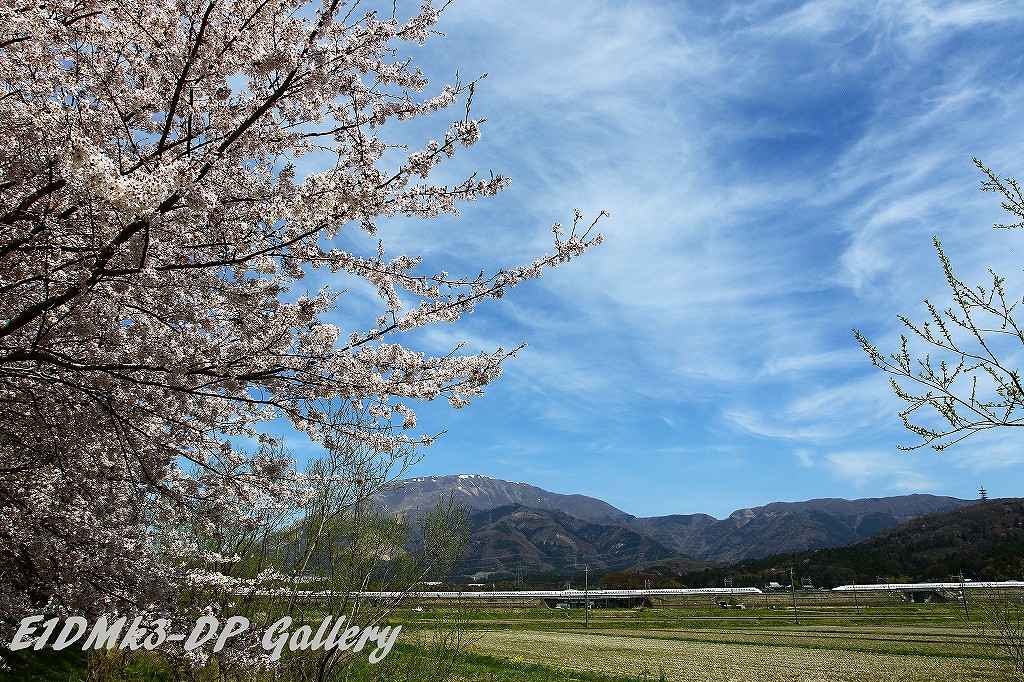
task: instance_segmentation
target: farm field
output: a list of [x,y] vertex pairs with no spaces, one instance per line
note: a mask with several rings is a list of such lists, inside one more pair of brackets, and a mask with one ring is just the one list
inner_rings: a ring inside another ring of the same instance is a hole
[[1000,676],[995,654],[979,643],[964,643],[957,634],[941,635],[924,640],[912,633],[905,637],[899,628],[873,628],[869,630],[823,633],[808,625],[793,637],[741,628],[725,630],[688,630],[683,637],[680,632],[622,633],[614,631],[576,632],[509,630],[483,632],[472,646],[472,651],[496,657],[514,652],[525,661],[577,670],[657,679],[695,681],[756,681],[799,680],[803,681],[934,680],[993,680]]
[[[778,605],[716,611],[697,603],[642,609],[596,609],[591,612],[590,627],[585,630],[582,609],[558,610],[535,607],[476,608],[465,611],[471,652],[489,660],[490,671],[469,665],[461,667],[455,678],[468,681],[511,680],[600,680],[604,679],[675,680],[690,682],[803,682],[974,681],[1007,679],[1009,658],[980,621],[986,610],[979,604],[971,622],[967,622],[962,604],[903,604],[884,600],[852,606],[820,600],[802,603],[799,624]],[[433,609],[420,623],[439,617],[445,609]]]
[[[393,653],[376,666],[359,655],[333,678],[356,682],[431,682],[439,670],[449,671],[452,682],[713,682],[954,682],[1011,680],[1008,651],[995,640],[991,626],[992,603],[1006,604],[1006,594],[972,602],[969,622],[963,604],[914,604],[886,595],[850,604],[834,596],[800,595],[796,623],[792,609],[784,608],[785,595],[758,596],[760,607],[749,600],[744,609],[723,609],[707,600],[693,600],[633,609],[593,609],[586,628],[583,609],[549,609],[538,604],[406,604],[393,614],[392,622],[404,626]],[[114,652],[98,667],[87,668],[83,652],[24,652],[24,664],[7,673],[0,671],[0,680],[15,682],[67,681],[172,682],[176,674],[156,657],[143,651],[129,656]],[[230,680],[277,682],[290,678],[267,671]],[[452,648],[437,649],[444,637],[461,639],[465,651],[456,657]],[[222,679],[212,668],[197,675],[196,680]],[[322,616],[313,606],[309,615],[313,622]],[[1011,603],[1019,605],[1021,595],[1013,595]]]

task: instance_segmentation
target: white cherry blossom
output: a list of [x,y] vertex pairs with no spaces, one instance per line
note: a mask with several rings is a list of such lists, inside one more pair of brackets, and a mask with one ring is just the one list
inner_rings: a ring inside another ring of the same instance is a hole
[[[453,186],[428,183],[430,170],[479,138],[484,128],[464,110],[422,149],[408,151],[403,162],[385,163],[387,125],[466,104],[478,82],[454,82],[427,96],[428,80],[401,49],[432,39],[441,11],[427,3],[405,22],[393,18],[391,2],[378,14],[341,0],[313,4],[299,0],[69,0],[65,2],[9,2],[0,7],[0,640],[24,614],[142,611],[171,597],[178,579],[215,581],[223,557],[202,557],[187,533],[154,535],[155,528],[239,521],[246,509],[286,504],[297,492],[297,475],[281,455],[246,456],[231,445],[233,436],[260,437],[266,421],[282,417],[317,441],[364,440],[379,448],[432,442],[436,435],[416,433],[415,402],[442,398],[461,408],[499,375],[510,350],[430,356],[402,345],[401,332],[460,318],[475,306],[580,255],[600,238],[578,213],[569,234],[556,227],[554,250],[527,265],[460,280],[413,255],[358,252],[352,231],[385,232],[388,217],[454,215],[460,202],[493,195],[508,184],[503,175],[472,176]],[[380,294],[380,315],[374,328],[343,330],[323,320],[353,278],[369,283]],[[331,422],[329,405],[376,405],[375,428]],[[209,567],[178,575],[159,560],[170,548],[180,556],[192,550]],[[298,159],[313,150],[333,154],[331,168],[302,177]],[[302,277],[315,270],[334,274],[339,286],[303,292]]]

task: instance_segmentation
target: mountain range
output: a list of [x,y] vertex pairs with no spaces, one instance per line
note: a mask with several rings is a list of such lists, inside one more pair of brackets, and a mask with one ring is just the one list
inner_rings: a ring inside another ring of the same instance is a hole
[[737,586],[759,586],[776,579],[786,583],[788,567],[794,567],[798,578],[807,580],[816,586],[832,587],[840,584],[885,582],[913,582],[948,581],[961,574],[968,580],[1020,580],[1024,574],[1024,499],[1009,498],[980,501],[951,511],[929,513],[884,530],[865,539],[843,546],[746,560],[734,564],[694,570],[687,566],[677,566],[672,559],[647,565],[644,570],[656,581],[668,579],[698,587],[722,584],[727,577]]
[[583,566],[595,571],[617,571],[673,557],[683,557],[680,570],[684,572],[777,554],[844,546],[924,514],[961,509],[975,501],[921,494],[851,500],[830,498],[796,502],[779,502],[735,511],[724,520],[703,514],[636,517],[594,497],[553,493],[523,482],[511,482],[480,475],[411,478],[378,496],[377,502],[392,514],[407,515],[436,508],[439,498],[450,497],[469,512],[469,540],[455,568],[460,579],[489,582],[524,576],[571,574],[581,573]]
[[676,515],[634,519],[632,525],[682,554],[699,558],[715,563],[731,563],[745,559],[830,547],[843,546],[871,536],[880,531],[928,513],[948,511],[966,506],[974,502],[950,497],[913,494],[881,498],[865,498],[853,500],[825,498],[799,502],[775,502],[763,506],[738,510],[722,521],[706,515]]

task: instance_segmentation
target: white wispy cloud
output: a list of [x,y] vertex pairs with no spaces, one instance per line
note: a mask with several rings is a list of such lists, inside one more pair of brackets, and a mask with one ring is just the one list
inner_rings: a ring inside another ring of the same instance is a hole
[[[858,348],[849,328],[860,327],[882,350],[898,348],[900,312],[916,317],[922,298],[942,302],[946,287],[930,239],[938,234],[965,280],[983,282],[986,266],[1018,278],[1020,235],[988,228],[1002,217],[995,197],[980,193],[973,155],[1006,174],[1023,173],[1024,139],[1015,133],[1024,108],[1018,48],[1024,35],[1024,7],[1018,3],[911,0],[907,2],[759,1],[700,5],[655,0],[497,3],[464,0],[449,7],[440,27],[448,36],[417,52],[417,60],[438,77],[490,73],[474,95],[474,114],[488,118],[482,141],[444,166],[451,179],[490,168],[513,176],[513,186],[501,196],[465,207],[461,220],[403,221],[384,230],[385,242],[427,257],[426,269],[464,274],[527,262],[549,248],[551,222],[571,220],[572,208],[613,213],[601,226],[607,242],[578,261],[519,288],[455,325],[424,330],[412,338],[426,350],[441,354],[465,339],[470,351],[530,343],[490,392],[524,425],[520,456],[502,458],[540,476],[563,476],[581,460],[610,478],[643,474],[666,485],[649,499],[673,499],[673,476],[684,470],[689,491],[714,484],[717,461],[752,462],[781,495],[789,492],[782,476],[759,463],[797,461],[801,486],[821,486],[812,496],[864,490],[951,489],[971,466],[1007,470],[1019,462],[1011,446],[1000,444],[978,458],[940,459],[919,467],[892,449],[914,438],[901,428],[896,401],[884,377]],[[465,447],[495,453],[516,448],[486,408]],[[734,509],[750,501],[721,502]]]
[[870,374],[834,385],[819,386],[809,383],[797,384],[796,389],[780,389],[773,400],[767,400],[760,404],[738,404],[725,410],[722,417],[737,429],[757,436],[776,439],[792,444],[832,446],[846,442],[859,441],[887,422],[894,426],[899,423],[895,413],[899,405],[887,383],[879,372],[878,376]]
[[837,451],[826,454],[824,458],[830,471],[837,477],[852,482],[855,486],[864,487],[871,486],[889,493],[899,493],[931,491],[940,487],[940,483],[933,475],[929,467],[922,463],[921,458],[912,459],[908,457],[898,458],[872,451]]

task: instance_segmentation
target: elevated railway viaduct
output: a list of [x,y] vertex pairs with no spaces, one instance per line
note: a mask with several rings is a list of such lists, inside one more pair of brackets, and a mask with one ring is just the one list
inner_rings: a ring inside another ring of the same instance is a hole
[[970,590],[989,590],[1012,589],[1020,590],[1024,589],[1024,581],[963,581],[958,582],[896,583],[886,583],[854,585],[846,585],[833,588],[832,592],[861,593],[894,592],[902,593],[907,600],[920,603],[931,601],[948,601],[962,598]]
[[[754,587],[715,587],[709,588],[590,590],[522,590],[500,591],[493,590],[437,591],[366,591],[349,593],[353,597],[383,603],[397,603],[406,599],[423,601],[464,602],[540,601],[550,608],[582,608],[586,602],[593,607],[627,608],[645,606],[650,607],[675,597],[700,597],[723,598],[766,594],[761,589]],[[965,581],[961,582],[888,583],[844,585],[818,593],[846,594],[854,597],[858,594],[901,594],[906,601],[920,602],[958,600],[966,591],[977,590],[985,591],[1014,590],[1024,593],[1024,581]],[[312,591],[296,592],[293,597],[311,599],[338,597],[337,593]]]

